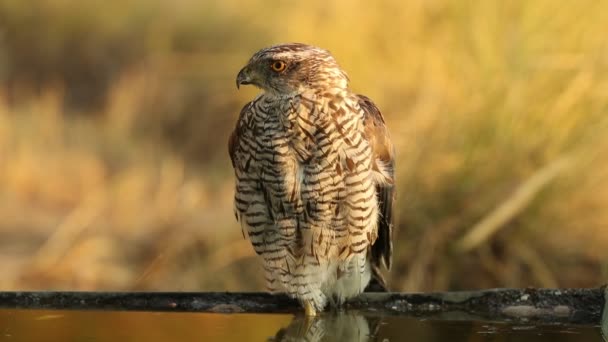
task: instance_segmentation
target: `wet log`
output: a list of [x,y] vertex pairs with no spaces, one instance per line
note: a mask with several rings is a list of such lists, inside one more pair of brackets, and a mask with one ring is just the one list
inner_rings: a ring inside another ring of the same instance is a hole
[[[444,319],[517,320],[585,324],[599,324],[604,303],[604,287],[589,289],[493,289],[489,290],[428,293],[365,293],[345,304],[343,309],[369,312],[374,314],[420,316]],[[164,311],[183,311],[217,313],[301,313],[302,309],[297,301],[280,294],[220,292],[44,292],[0,292],[0,308],[9,309],[95,310]]]

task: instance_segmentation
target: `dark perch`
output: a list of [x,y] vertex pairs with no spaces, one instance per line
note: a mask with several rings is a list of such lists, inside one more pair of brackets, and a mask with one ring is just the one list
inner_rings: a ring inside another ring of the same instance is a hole
[[[446,319],[474,319],[497,320],[512,319],[536,321],[584,324],[599,324],[604,302],[604,287],[595,289],[499,289],[476,291],[406,294],[408,293],[366,293],[347,303],[346,309],[393,315],[425,316]],[[265,293],[237,293],[215,292],[200,293],[176,292],[169,293],[165,292],[0,292],[0,308],[90,310],[182,311],[221,313],[299,313],[303,310],[297,302],[283,295],[273,295]]]

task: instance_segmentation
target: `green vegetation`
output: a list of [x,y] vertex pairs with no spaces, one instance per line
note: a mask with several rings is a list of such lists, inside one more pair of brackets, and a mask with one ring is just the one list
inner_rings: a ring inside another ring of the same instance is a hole
[[249,87],[237,92],[234,85],[236,74],[252,53],[263,46],[290,41],[308,42],[331,50],[352,79],[352,88],[373,98],[384,113],[398,148],[399,223],[392,286],[400,291],[539,286],[596,286],[608,279],[608,117],[608,4],[589,0],[569,3],[550,1],[385,1],[371,4],[363,1],[308,2],[256,1],[97,1],[45,0],[33,6],[22,0],[0,2],[0,268],[4,270],[0,289],[248,290],[263,289],[260,267],[232,214],[232,175],[225,145],[241,106],[257,92]]

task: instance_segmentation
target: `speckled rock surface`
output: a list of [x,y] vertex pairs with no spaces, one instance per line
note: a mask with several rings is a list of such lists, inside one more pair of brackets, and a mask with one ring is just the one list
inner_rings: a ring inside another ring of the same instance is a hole
[[[447,292],[435,293],[366,293],[344,305],[346,310],[369,311],[390,315],[424,316],[447,319],[517,320],[585,324],[599,324],[604,303],[603,288],[591,289],[496,289],[480,291]],[[237,293],[215,292],[198,293],[176,292],[171,293],[161,292],[0,292],[0,308],[91,310],[183,311],[229,313],[297,313],[303,311],[297,302],[283,295],[273,295],[265,293]]]

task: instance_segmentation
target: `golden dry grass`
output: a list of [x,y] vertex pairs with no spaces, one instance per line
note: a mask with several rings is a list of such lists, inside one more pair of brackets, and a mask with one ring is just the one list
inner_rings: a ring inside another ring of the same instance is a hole
[[123,2],[50,0],[39,3],[35,10],[18,0],[0,3],[0,266],[4,271],[0,289],[84,289],[255,290],[262,286],[259,266],[232,215],[232,178],[224,144],[240,107],[256,93],[254,89],[234,90],[234,76],[252,52],[263,46],[286,41],[303,41],[330,49],[350,75],[353,89],[371,96],[383,110],[398,148],[399,223],[392,283],[396,290],[430,290],[517,286],[595,286],[608,278],[608,127],[608,39],[605,33],[608,5],[592,1],[562,3],[546,0],[524,2],[400,1],[269,2],[257,1],[127,1]]

